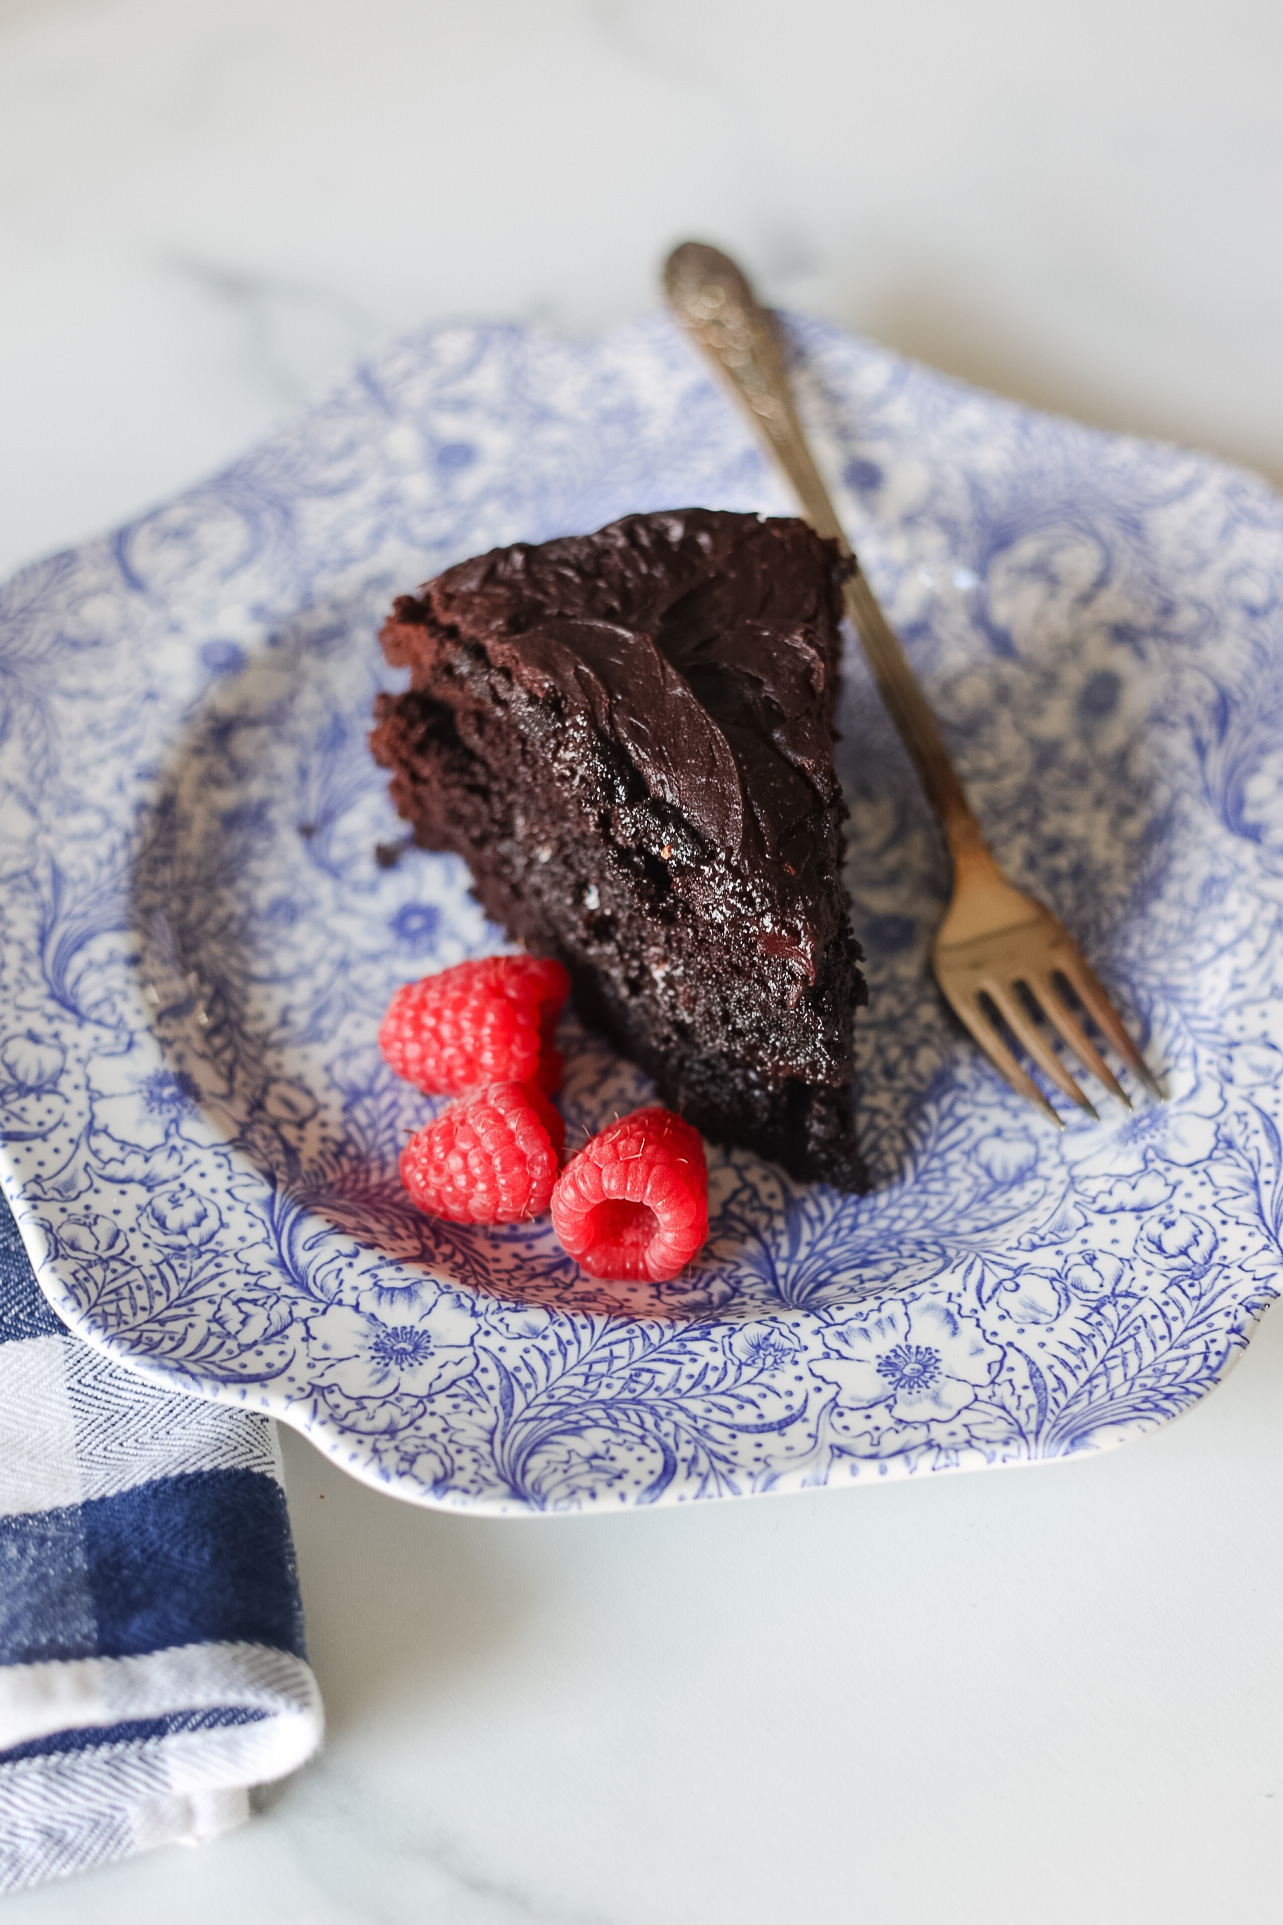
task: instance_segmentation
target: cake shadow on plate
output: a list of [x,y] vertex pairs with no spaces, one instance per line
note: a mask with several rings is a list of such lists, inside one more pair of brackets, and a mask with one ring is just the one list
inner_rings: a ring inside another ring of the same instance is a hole
[[[440,1280],[531,1305],[610,1316],[754,1318],[854,1298],[895,1281],[882,1260],[883,1220],[907,1168],[930,1153],[950,1078],[972,1047],[955,1034],[928,973],[928,942],[948,885],[944,855],[912,772],[858,661],[848,660],[837,763],[852,802],[847,868],[871,996],[857,1023],[857,1121],[873,1184],[863,1198],[795,1181],[748,1152],[711,1150],[710,1244],[676,1284],[634,1287],[592,1284],[560,1250],[547,1222],[502,1231],[462,1228],[425,1219],[400,1191],[395,1161],[406,1136],[432,1113],[432,1105],[385,1070],[374,1037],[396,984],[500,943],[472,896],[463,862],[410,849],[387,861],[404,836],[366,746],[372,697],[386,680],[374,636],[395,585],[380,575],[349,597],[309,609],[210,683],[144,811],[131,883],[140,983],[158,1039],[212,1136],[232,1146],[285,1268],[303,1294],[329,1291],[340,1266],[380,1305],[409,1304]],[[1144,880],[1144,838],[1111,833],[1117,754],[1095,755],[1086,735],[1075,770],[1089,818],[1084,831],[1039,813],[1028,787],[1002,797],[1020,872],[1080,931],[1105,928]],[[569,1019],[566,1026],[568,1148],[652,1094],[643,1074]],[[1002,753],[1001,716],[1013,665],[979,658],[964,692],[981,754]],[[1128,819],[1154,807],[1134,786],[1116,802]]]

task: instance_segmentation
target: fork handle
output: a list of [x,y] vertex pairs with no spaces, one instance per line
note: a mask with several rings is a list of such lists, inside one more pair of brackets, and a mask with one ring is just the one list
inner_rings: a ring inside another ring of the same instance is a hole
[[944,828],[956,871],[993,865],[981,831],[944,744],[935,716],[910,666],[901,643],[879,605],[847,541],[804,434],[784,363],[773,315],[759,304],[744,274],[728,256],[703,243],[687,242],[674,250],[665,264],[664,283],[669,305],[729,387],[798,498],[805,519],[819,534],[834,539],[855,566],[844,588],[847,609],[887,707],[918,772],[927,798]]

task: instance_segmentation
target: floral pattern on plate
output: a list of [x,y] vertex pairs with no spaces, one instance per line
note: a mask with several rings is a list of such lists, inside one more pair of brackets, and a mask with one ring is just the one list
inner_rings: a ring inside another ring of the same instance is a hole
[[[86,1339],[147,1374],[295,1422],[357,1474],[414,1500],[487,1509],[615,1507],[1061,1456],[1129,1438],[1180,1413],[1225,1375],[1283,1274],[1283,757],[1283,509],[1265,484],[1205,459],[1034,416],[813,322],[790,325],[800,391],[865,565],[907,642],[1001,859],[1073,929],[1166,1078],[1172,1100],[1052,1133],[1008,1091],[942,1012],[926,950],[948,886],[943,851],[906,760],[852,649],[841,712],[840,768],[852,802],[849,876],[872,989],[860,1036],[859,1124],[875,1187],[862,1199],[795,1184],[745,1152],[711,1153],[711,1240],[682,1279],[663,1287],[592,1285],[560,1251],[546,1221],[490,1233],[431,1222],[409,1207],[394,1177],[398,1146],[432,1108],[380,1064],[374,1031],[395,984],[496,945],[456,860],[407,850],[364,739],[382,669],[376,629],[394,594],[487,545],[594,527],[625,511],[683,504],[785,509],[737,421],[667,322],[656,319],[587,345],[502,328],[431,332],[395,345],[309,414],[220,475],[104,540],[28,569],[0,591],[0,666],[4,679],[0,1100],[6,1188],[50,1300]],[[641,1075],[566,1019],[570,1144],[648,1092]]]

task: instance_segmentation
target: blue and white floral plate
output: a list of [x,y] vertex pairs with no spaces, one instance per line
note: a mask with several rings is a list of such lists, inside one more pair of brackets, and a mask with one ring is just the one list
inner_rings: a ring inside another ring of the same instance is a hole
[[[50,1300],[86,1340],[149,1375],[298,1424],[355,1474],[418,1501],[493,1510],[610,1507],[1058,1457],[1130,1438],[1183,1411],[1227,1372],[1283,1274],[1283,948],[1283,505],[1262,483],[1205,459],[1045,419],[922,370],[823,325],[794,324],[799,382],[858,547],[930,690],[999,856],[1079,937],[1167,1079],[1172,1101],[1055,1134],[1014,1097],[943,1015],[925,960],[947,881],[940,845],[911,773],[857,660],[847,676],[841,757],[852,800],[850,878],[870,975],[859,1120],[876,1187],[861,1200],[793,1184],[746,1153],[713,1154],[711,1242],[678,1284],[653,1290],[591,1286],[560,1253],[546,1222],[493,1234],[430,1223],[401,1199],[394,1158],[427,1106],[380,1066],[374,1030],[394,984],[494,945],[459,862],[406,851],[364,739],[382,669],[375,631],[395,592],[488,545],[594,527],[625,511],[683,504],[785,507],[726,405],[667,322],[654,320],[588,346],[498,328],[428,333],[393,348],[309,414],[214,480],[105,539],[26,570],[2,591],[0,1107],[6,1189]],[[645,1095],[640,1075],[568,1024],[570,1140]]]

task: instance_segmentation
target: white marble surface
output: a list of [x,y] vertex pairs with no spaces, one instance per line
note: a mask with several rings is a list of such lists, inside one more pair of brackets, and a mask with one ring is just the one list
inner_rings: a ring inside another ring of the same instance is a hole
[[243,1830],[198,1853],[171,1851],[6,1901],[5,1925],[221,1925],[244,1918],[294,1925],[1021,1925],[1274,1924],[1279,1915],[1283,1666],[1283,1315],[1275,1312],[1229,1383],[1168,1431],[1109,1456],[1039,1469],[602,1518],[487,1522],[413,1510],[346,1480],[302,1441],[287,1438],[290,1485],[315,1662],[331,1720],[328,1749]]
[[829,314],[970,378],[1091,419],[1203,443],[1283,475],[1283,253],[1275,239],[1283,193],[1283,9],[1266,0],[787,0],[150,0],[0,0],[0,567],[111,522],[225,459],[370,341],[421,317],[505,315],[589,328],[649,303],[656,259],[673,240],[700,231],[740,250],[771,296]]
[[[0,0],[0,568],[111,523],[232,454],[371,341],[423,317],[502,315],[585,329],[647,304],[657,255],[688,231],[721,239],[742,254],[770,295],[841,318],[976,380],[1100,421],[1200,442],[1283,476],[1283,256],[1274,239],[1283,177],[1283,12],[1269,0],[1081,0],[1071,9],[1000,0],[452,0]],[[314,1656],[331,1717],[330,1748],[244,1831],[201,1854],[167,1853],[7,1901],[15,1925],[267,1916],[283,1925],[729,1924],[1134,1919],[1273,1925],[1283,1865],[1283,1319],[1275,1315],[1227,1386],[1168,1432],[1111,1456],[1043,1470],[604,1519],[487,1523],[412,1511],[344,1480],[298,1439],[286,1446]]]

